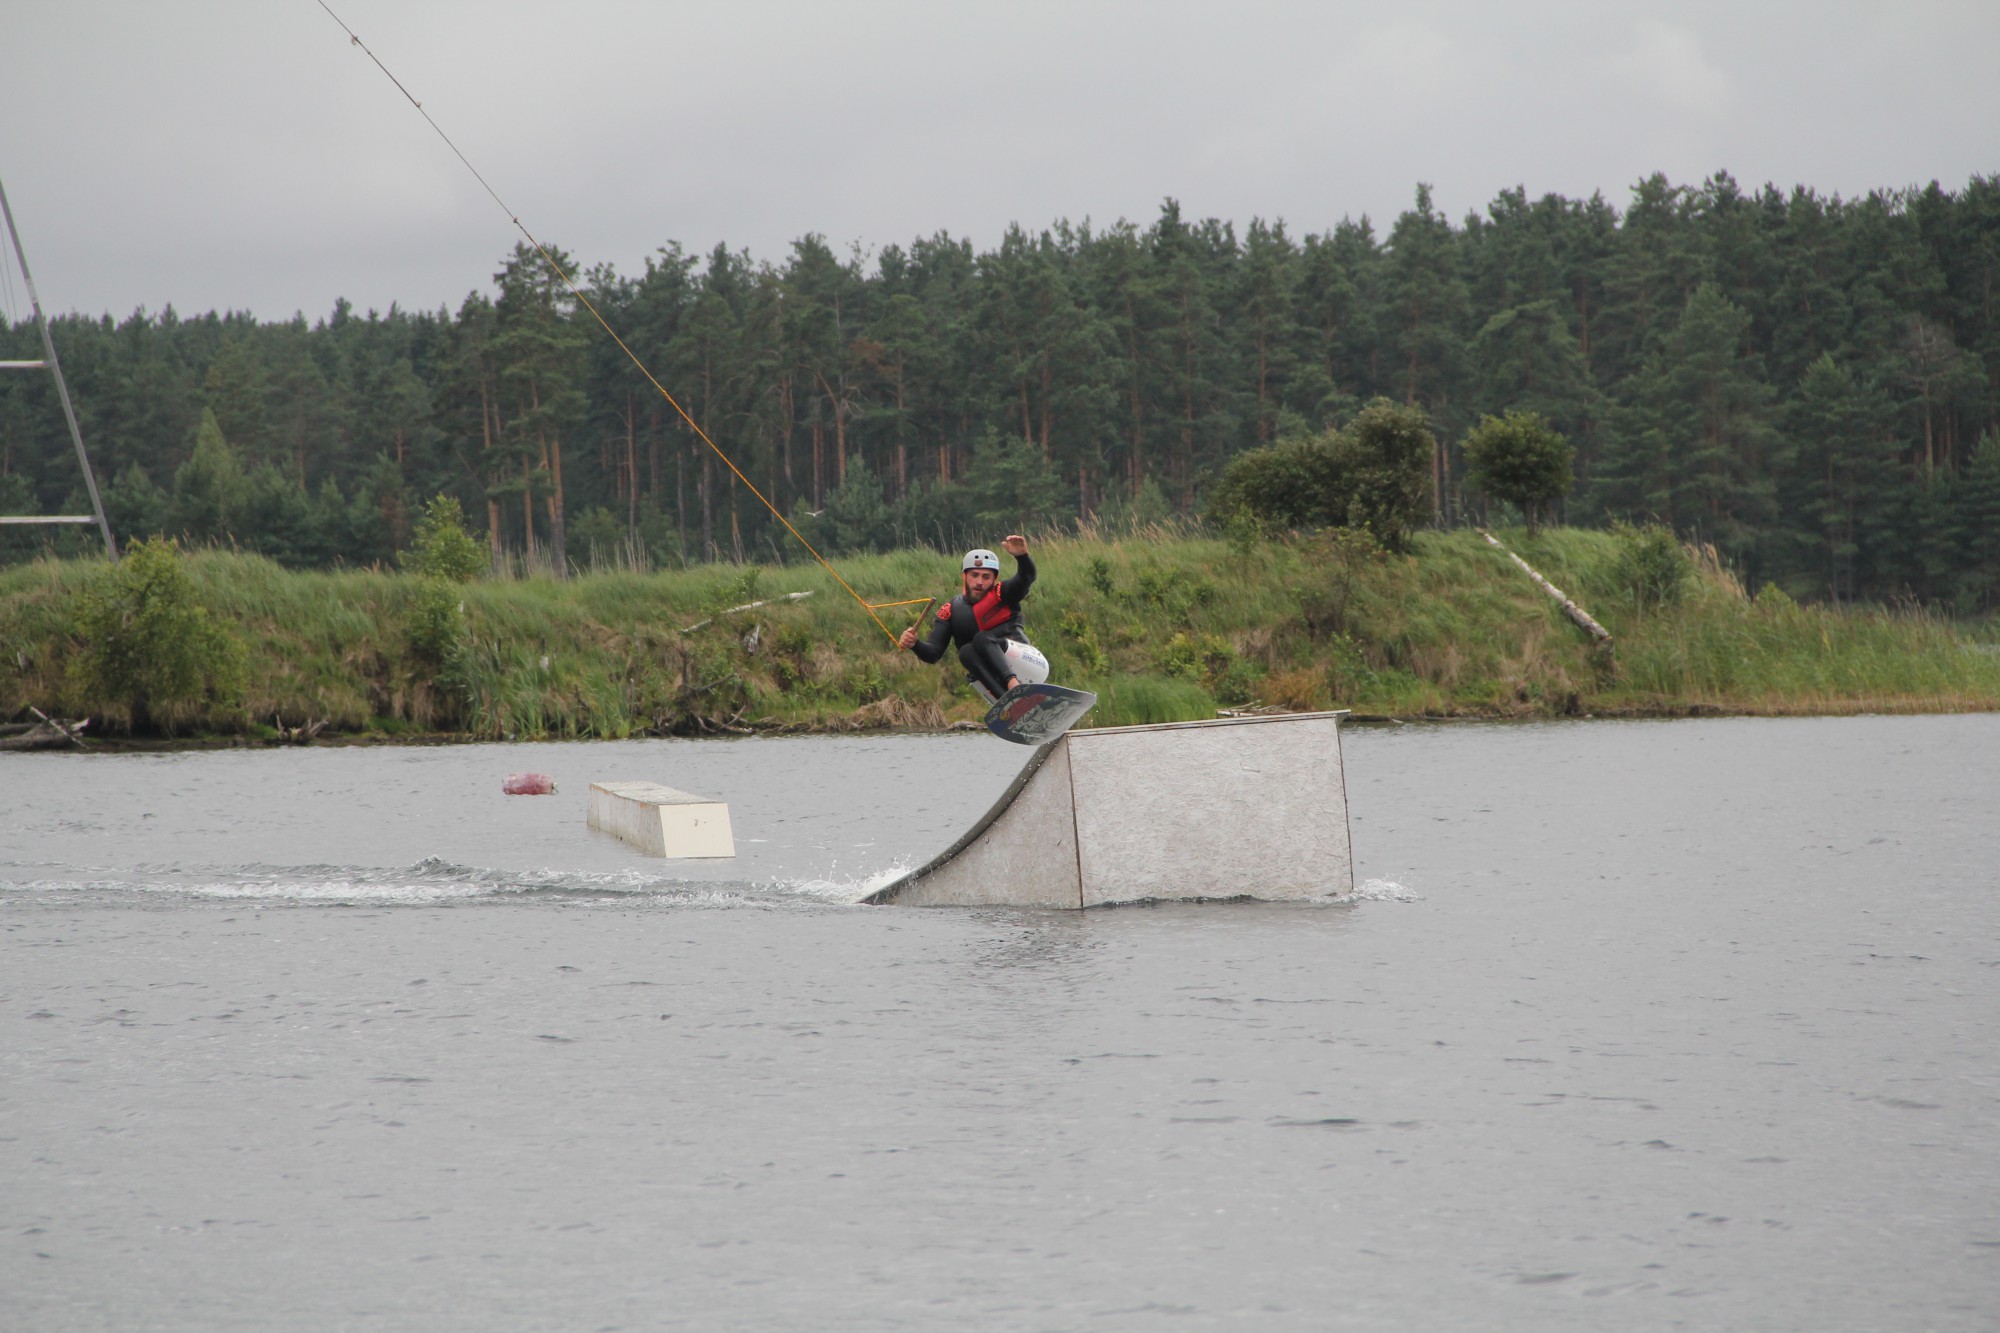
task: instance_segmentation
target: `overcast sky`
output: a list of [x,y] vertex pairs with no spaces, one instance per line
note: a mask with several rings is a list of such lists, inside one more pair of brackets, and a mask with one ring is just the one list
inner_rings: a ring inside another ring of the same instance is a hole
[[[537,236],[631,273],[669,241],[703,252],[721,240],[775,262],[807,231],[870,250],[942,230],[990,247],[1011,220],[1036,229],[1058,218],[1149,222],[1169,195],[1194,216],[1283,218],[1297,235],[1367,214],[1385,230],[1422,180],[1455,222],[1510,186],[1625,204],[1632,183],[1655,170],[1689,184],[1725,168],[1750,188],[1768,181],[1845,194],[2000,171],[1994,64],[2000,45],[2000,2],[1672,3],[1182,3],[1177,0],[613,3],[609,0],[329,0]],[[0,12],[0,175],[49,311],[250,309],[263,319],[324,315],[340,295],[366,308],[455,306],[489,278],[516,238],[506,215],[316,0],[7,0]],[[9,254],[0,312],[23,319],[29,311]]]

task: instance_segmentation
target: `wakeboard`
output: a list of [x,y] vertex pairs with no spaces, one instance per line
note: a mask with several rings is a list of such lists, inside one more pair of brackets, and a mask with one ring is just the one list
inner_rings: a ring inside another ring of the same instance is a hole
[[1018,685],[1004,694],[989,709],[984,718],[985,726],[998,737],[1019,744],[1040,745],[1059,737],[1092,708],[1098,699],[1094,693],[1043,683]]

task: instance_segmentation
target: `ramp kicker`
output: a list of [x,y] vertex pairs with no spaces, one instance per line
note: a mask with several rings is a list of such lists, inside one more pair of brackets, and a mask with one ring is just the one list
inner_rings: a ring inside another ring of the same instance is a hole
[[1142,900],[1216,898],[1303,899],[1352,893],[1351,841],[1338,734],[1343,711],[1087,730],[1068,733],[1039,750],[985,816],[943,854],[865,899],[868,903],[902,905],[993,905],[1076,908]]

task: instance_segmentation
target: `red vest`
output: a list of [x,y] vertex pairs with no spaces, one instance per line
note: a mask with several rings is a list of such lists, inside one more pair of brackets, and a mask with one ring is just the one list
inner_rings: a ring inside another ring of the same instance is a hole
[[954,640],[961,643],[969,641],[975,633],[987,631],[1004,626],[1015,618],[1016,610],[1003,602],[1000,588],[998,584],[974,604],[962,594],[937,608],[937,615],[940,620],[951,622]]

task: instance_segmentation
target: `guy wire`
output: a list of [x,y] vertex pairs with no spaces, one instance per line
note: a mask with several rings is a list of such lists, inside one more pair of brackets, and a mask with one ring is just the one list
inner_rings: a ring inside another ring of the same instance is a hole
[[420,114],[502,210],[517,229],[650,384],[663,397],[685,423],[861,607],[893,643],[899,638],[876,613],[876,604],[868,604],[725,453],[630,348],[586,296],[441,127],[360,37],[322,0],[316,2],[349,36],[351,45],[360,48]]

